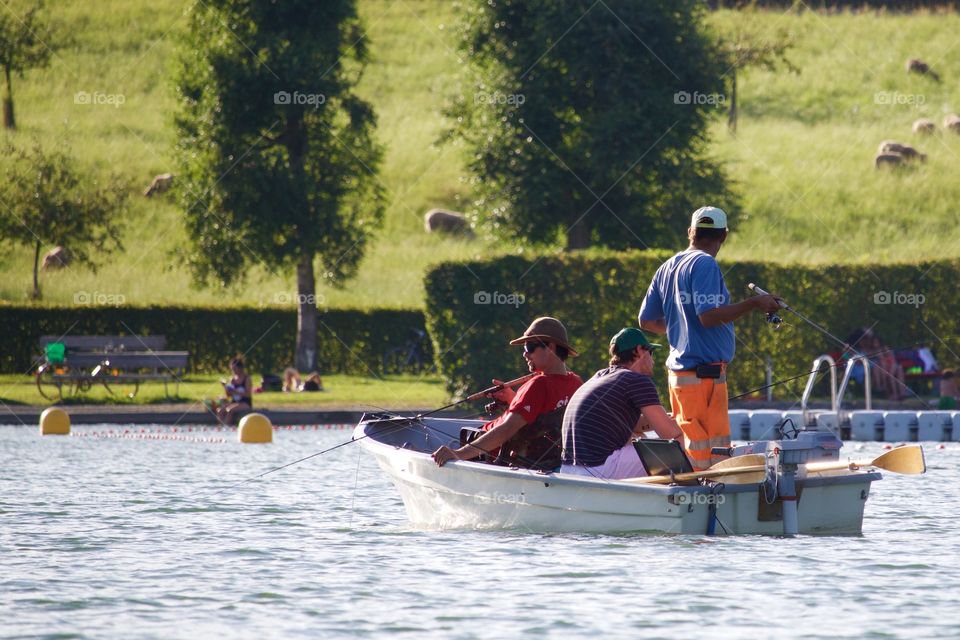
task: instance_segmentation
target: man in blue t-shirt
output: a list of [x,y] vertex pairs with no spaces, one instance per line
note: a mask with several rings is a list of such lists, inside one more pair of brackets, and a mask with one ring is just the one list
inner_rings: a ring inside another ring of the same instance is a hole
[[754,310],[772,314],[779,309],[779,297],[772,295],[759,295],[733,304],[720,269],[715,259],[728,234],[727,217],[722,209],[707,206],[694,211],[688,232],[689,248],[671,258],[659,267],[645,296],[639,314],[639,326],[650,332],[667,335],[671,350],[666,362],[673,415],[684,434],[687,453],[696,471],[707,468],[726,456],[711,455],[711,448],[730,446],[730,431],[727,407],[726,366],[734,358],[735,344],[733,321]]
[[654,430],[661,438],[678,438],[683,434],[661,405],[655,386],[651,378],[653,363],[652,351],[660,346],[649,342],[643,332],[635,328],[625,328],[615,335],[610,342],[610,366],[599,371],[573,394],[564,414],[562,431],[563,447],[563,463],[561,472],[607,479],[620,479],[647,475],[633,444],[633,437],[647,430]]

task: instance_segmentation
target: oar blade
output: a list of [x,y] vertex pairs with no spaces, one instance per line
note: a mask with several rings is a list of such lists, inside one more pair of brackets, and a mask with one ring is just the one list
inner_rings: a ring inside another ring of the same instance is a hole
[[925,459],[921,445],[905,445],[886,452],[873,461],[872,466],[896,473],[905,474],[923,474],[926,470]]

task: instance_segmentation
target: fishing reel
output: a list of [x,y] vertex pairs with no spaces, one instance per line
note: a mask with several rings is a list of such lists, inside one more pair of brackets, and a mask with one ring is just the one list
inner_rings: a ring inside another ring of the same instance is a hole
[[783,320],[776,312],[766,313],[766,321],[771,325],[774,330],[780,330]]

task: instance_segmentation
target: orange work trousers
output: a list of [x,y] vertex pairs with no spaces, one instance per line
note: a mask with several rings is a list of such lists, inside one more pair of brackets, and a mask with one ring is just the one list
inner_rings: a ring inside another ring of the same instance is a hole
[[725,374],[718,378],[697,378],[694,372],[681,371],[669,373],[669,389],[673,416],[684,435],[684,446],[693,467],[698,472],[729,457],[711,455],[711,448],[716,447],[729,447],[731,442],[726,379]]

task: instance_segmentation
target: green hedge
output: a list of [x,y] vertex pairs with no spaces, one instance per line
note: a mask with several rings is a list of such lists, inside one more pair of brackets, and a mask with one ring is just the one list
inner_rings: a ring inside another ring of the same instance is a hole
[[[244,352],[251,372],[279,371],[292,364],[296,334],[296,314],[294,310],[242,308],[160,307],[146,308],[116,307],[45,307],[2,304],[0,308],[0,335],[6,336],[0,354],[0,371],[7,373],[29,372],[39,351],[39,336],[67,334],[111,335],[115,334],[166,335],[168,349],[190,351],[190,371],[199,372],[226,371],[229,357]],[[394,310],[327,310],[318,315],[318,362],[321,373],[380,374],[384,351],[407,342],[411,329],[424,329],[424,316],[420,311]]]
[[[605,364],[609,337],[623,326],[636,326],[639,306],[657,266],[674,252],[654,251],[627,253],[513,257],[466,263],[444,263],[432,269],[426,277],[427,323],[437,357],[436,362],[452,393],[459,395],[487,386],[491,377],[509,378],[526,372],[519,348],[506,346],[509,340],[520,335],[533,317],[553,314],[566,324],[574,347],[583,354],[569,363],[584,378]],[[842,339],[858,326],[874,326],[888,346],[907,347],[925,344],[933,349],[943,367],[960,365],[960,340],[957,336],[960,320],[955,289],[960,277],[960,261],[891,265],[850,265],[817,267],[725,261],[721,252],[719,261],[734,301],[747,297],[749,281],[780,294],[799,311]],[[775,331],[758,312],[737,321],[737,355],[730,369],[731,393],[741,393],[765,384],[764,359],[769,356],[773,360],[775,380],[807,372],[815,356],[838,348],[827,337],[786,311],[782,328]],[[882,293],[925,296],[924,304],[874,304],[874,296]],[[777,398],[798,399],[806,379],[775,388]],[[499,293],[501,304],[475,304],[477,292]],[[664,390],[663,354],[658,356],[657,383]],[[524,296],[523,304],[511,304],[505,296],[514,293]]]

